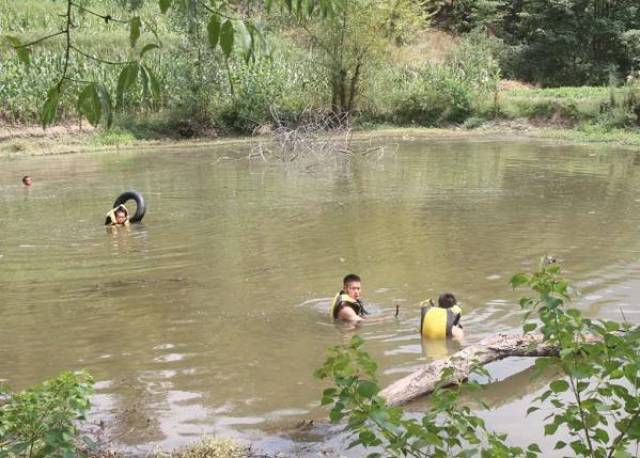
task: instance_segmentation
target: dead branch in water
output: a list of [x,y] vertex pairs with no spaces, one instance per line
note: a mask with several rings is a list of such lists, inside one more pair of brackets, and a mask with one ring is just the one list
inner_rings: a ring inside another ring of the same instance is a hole
[[[407,376],[393,383],[380,392],[380,395],[386,399],[389,405],[401,405],[433,392],[442,382],[445,386],[461,383],[468,378],[473,368],[511,356],[532,357],[558,356],[560,348],[543,341],[543,334],[537,333],[524,335],[500,333],[495,336],[491,336],[454,354],[448,359],[435,361]],[[447,369],[452,371],[451,376],[443,380],[443,375]],[[594,336],[585,336],[586,341],[596,341]]]
[[[323,165],[349,161],[355,154],[352,148],[352,129],[347,119],[316,111],[307,110],[300,116],[303,120],[293,128],[282,120],[277,112],[272,110],[272,116],[277,127],[262,126],[254,130],[250,159],[260,159],[265,162],[290,163],[296,163],[304,165],[307,169],[316,165]],[[380,146],[371,146],[363,151],[359,151],[358,155],[369,158],[381,159],[385,149]]]

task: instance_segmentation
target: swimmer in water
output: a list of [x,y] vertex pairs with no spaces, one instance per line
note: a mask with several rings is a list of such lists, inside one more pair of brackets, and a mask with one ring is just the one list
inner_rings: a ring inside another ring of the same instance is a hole
[[108,212],[106,216],[105,225],[108,226],[129,226],[129,213],[125,206],[121,204]]
[[457,305],[457,298],[451,293],[442,293],[439,297],[437,306],[429,299],[421,303],[421,313],[420,332],[422,336],[431,339],[436,338],[454,338],[459,340],[463,340],[464,334],[461,322],[461,308]]
[[330,313],[334,320],[352,323],[358,323],[363,320],[364,316],[368,315],[361,300],[361,280],[359,276],[355,274],[349,274],[343,278],[343,286],[332,302],[330,309]]
[[32,184],[32,180],[31,176],[27,175],[22,178],[22,182],[26,187],[30,187]]

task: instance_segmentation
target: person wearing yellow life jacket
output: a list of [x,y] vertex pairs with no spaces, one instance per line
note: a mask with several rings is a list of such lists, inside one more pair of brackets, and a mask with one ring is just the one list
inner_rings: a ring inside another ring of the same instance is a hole
[[460,340],[464,336],[461,323],[460,324],[462,309],[456,305],[458,301],[452,293],[442,293],[438,299],[438,307],[430,299],[421,303],[421,311],[420,332],[423,337],[430,338],[444,338],[453,337]]
[[126,207],[122,204],[121,204],[109,211],[106,215],[105,225],[110,226],[129,226],[129,213]]
[[343,321],[355,323],[362,321],[363,317],[368,314],[363,304],[360,299],[361,295],[361,280],[359,276],[355,274],[349,274],[343,278],[343,287],[331,303],[329,312],[333,319]]

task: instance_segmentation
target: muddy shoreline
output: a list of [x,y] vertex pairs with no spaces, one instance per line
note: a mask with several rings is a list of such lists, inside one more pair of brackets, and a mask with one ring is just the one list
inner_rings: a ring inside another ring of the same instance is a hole
[[[238,137],[231,136],[225,137],[210,136],[179,140],[173,138],[147,139],[115,138],[105,142],[102,137],[109,132],[75,124],[52,126],[45,130],[38,126],[16,126],[0,125],[0,157],[10,157],[56,155],[86,152],[104,152],[135,148],[171,148],[189,146],[208,146],[249,143],[253,137],[246,136]],[[574,143],[598,143],[635,148],[640,147],[640,134],[632,131],[584,132],[574,128],[563,128],[553,124],[535,123],[525,119],[521,120],[491,122],[477,128],[471,129],[455,126],[445,128],[399,127],[381,126],[370,129],[353,129],[353,139],[380,138],[396,139],[405,141],[430,139],[437,140],[474,140],[511,141],[527,139]]]

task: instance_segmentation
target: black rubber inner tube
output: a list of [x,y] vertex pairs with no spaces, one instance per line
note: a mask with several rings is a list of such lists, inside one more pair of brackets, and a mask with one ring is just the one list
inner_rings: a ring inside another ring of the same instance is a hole
[[140,193],[134,190],[130,190],[125,192],[118,196],[113,205],[113,209],[124,203],[130,200],[134,200],[137,206],[135,214],[128,219],[132,223],[137,223],[141,221],[145,214],[146,210],[146,205],[144,199]]

